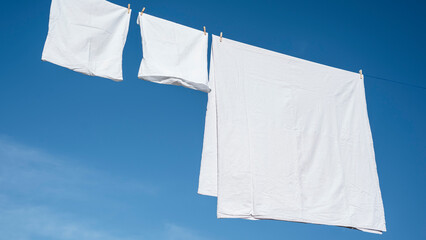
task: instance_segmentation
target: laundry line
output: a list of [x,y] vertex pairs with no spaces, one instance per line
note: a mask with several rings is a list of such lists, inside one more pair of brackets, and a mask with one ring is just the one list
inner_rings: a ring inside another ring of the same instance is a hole
[[389,79],[381,77],[373,76],[374,75],[365,74],[366,77],[367,75],[367,77],[376,79],[380,80],[394,83],[410,87],[415,88],[426,90],[426,87],[421,86],[413,84],[407,83],[402,82]]
[[[370,78],[388,82],[396,84],[403,85],[409,87],[421,89],[425,90],[426,88],[426,87],[414,84],[409,83],[405,83],[403,82],[390,79],[369,74],[363,74],[362,70],[359,70],[360,77],[362,80],[364,75]],[[128,4],[127,9],[127,13],[130,14],[132,9],[131,8],[131,4]],[[220,32],[219,38],[220,42],[222,42],[223,36],[223,32]],[[143,15],[144,11],[145,11],[146,7],[143,7],[141,11],[140,10],[140,15]],[[203,31],[205,36],[207,34],[206,30],[206,26],[203,26]]]
[[[362,70],[360,70],[359,73],[361,78],[365,77],[364,76],[364,75],[370,78],[372,78],[380,80],[394,83],[410,87],[422,89],[426,90],[426,87],[421,86],[413,84],[407,83],[402,82],[389,79],[372,75],[368,74],[363,74]],[[220,32],[219,38],[220,40],[220,42],[222,42],[223,36],[223,32]],[[147,7],[143,7],[140,13],[141,16],[144,12],[146,8]],[[206,26],[203,26],[203,31],[206,36]],[[128,4],[128,7],[130,13],[130,4]]]

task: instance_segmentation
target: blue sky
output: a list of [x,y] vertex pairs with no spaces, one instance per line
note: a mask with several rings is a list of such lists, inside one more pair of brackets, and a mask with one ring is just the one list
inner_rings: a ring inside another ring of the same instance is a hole
[[[426,187],[426,91],[367,77],[373,75],[425,87],[426,51],[426,3],[422,1],[264,1],[217,0],[213,1],[181,0],[130,1],[134,11],[123,58],[124,82],[118,83],[105,79],[82,75],[40,60],[47,32],[50,0],[3,1],[0,11],[1,40],[0,119],[0,240],[141,240],[280,239],[426,239]],[[156,84],[136,79],[142,54],[139,29],[136,23],[136,13],[145,5],[147,13],[199,29],[206,25],[208,33],[218,34],[222,31],[225,37],[290,55],[352,71],[364,70],[369,114],[375,145],[377,163],[386,216],[388,231],[381,236],[337,227],[276,221],[216,220],[216,199],[197,195],[197,189],[207,95],[203,93],[179,87]],[[129,1],[113,0],[113,2],[126,7]]]

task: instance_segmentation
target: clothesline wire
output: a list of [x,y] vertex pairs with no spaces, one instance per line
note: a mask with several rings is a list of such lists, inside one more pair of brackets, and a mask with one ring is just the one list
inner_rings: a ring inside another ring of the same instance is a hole
[[384,78],[371,75],[367,74],[364,74],[365,76],[376,79],[384,81],[392,82],[398,84],[407,86],[417,88],[426,90],[426,87],[421,86],[413,84],[400,82],[398,81],[388,79]]

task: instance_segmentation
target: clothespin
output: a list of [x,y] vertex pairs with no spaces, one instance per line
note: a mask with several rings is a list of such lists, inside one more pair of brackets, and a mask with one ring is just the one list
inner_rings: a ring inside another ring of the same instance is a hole
[[361,79],[363,79],[363,74],[362,70],[363,69],[359,70],[360,78]]
[[144,6],[140,14],[141,15],[144,13],[145,9],[145,8]]
[[132,5],[128,4],[128,14],[130,14],[130,9],[131,11],[130,6]]
[[205,26],[203,27],[204,31],[204,35],[206,35],[206,27]]
[[221,31],[220,36],[220,42],[222,42],[223,33]]

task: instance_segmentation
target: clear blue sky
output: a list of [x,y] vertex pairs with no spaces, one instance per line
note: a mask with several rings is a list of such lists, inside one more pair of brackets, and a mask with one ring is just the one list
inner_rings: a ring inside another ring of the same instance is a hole
[[[361,67],[366,75],[374,75],[408,83],[426,86],[426,3],[422,1],[375,1],[369,0],[325,1],[173,0],[131,1],[133,11],[128,38],[124,53],[124,81],[118,84],[110,80],[86,76],[40,60],[48,28],[50,0],[3,1],[0,10],[1,41],[0,116],[0,240],[140,240],[163,239],[169,240],[246,239],[357,239],[426,239],[426,91],[366,77],[365,82],[369,113],[375,146],[378,169],[385,210],[388,231],[382,236],[336,227],[276,221],[216,220],[216,199],[196,194],[197,190],[207,94],[179,87],[160,85],[136,79],[142,54],[139,29],[136,23],[136,13],[145,5],[147,13],[199,29],[206,26],[209,33],[218,34],[223,31],[225,37],[290,55],[357,72]],[[112,2],[125,6],[130,1],[114,0]]]

